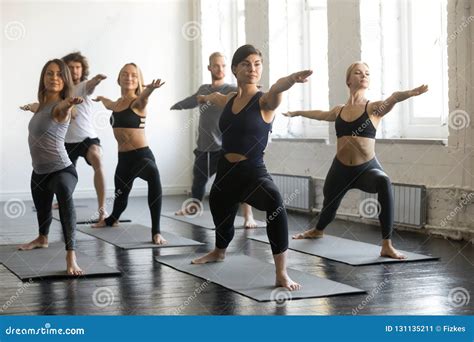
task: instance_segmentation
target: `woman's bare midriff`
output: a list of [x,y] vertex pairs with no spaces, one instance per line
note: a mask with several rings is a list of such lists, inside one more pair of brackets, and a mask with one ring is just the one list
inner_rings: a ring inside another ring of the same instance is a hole
[[118,152],[125,152],[141,148],[148,146],[147,140],[145,134],[144,129],[130,128],[114,128],[113,131],[118,144]]
[[243,155],[235,153],[228,153],[223,156],[229,161],[229,162],[234,163],[242,161],[247,159],[247,157]]
[[344,136],[337,139],[337,151],[336,158],[343,164],[349,166],[356,166],[364,163],[371,160],[375,157],[375,139],[373,139],[362,137]]

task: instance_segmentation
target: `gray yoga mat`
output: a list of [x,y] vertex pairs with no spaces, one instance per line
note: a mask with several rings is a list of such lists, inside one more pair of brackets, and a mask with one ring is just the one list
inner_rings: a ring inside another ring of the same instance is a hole
[[[210,211],[203,211],[201,215],[198,215],[194,217],[188,217],[180,215],[176,215],[171,211],[165,212],[162,215],[166,217],[174,219],[179,221],[188,223],[208,229],[215,230],[215,227],[212,216]],[[244,229],[244,217],[240,216],[236,216],[235,220],[234,225],[236,229]],[[262,228],[266,227],[266,223],[262,221],[255,220],[257,224],[257,228]]]
[[[27,251],[18,251],[18,245],[4,245],[0,246],[0,262],[22,280],[35,279],[41,279],[55,277],[76,277],[67,274],[66,269],[66,252],[64,247],[64,243],[50,243],[48,248],[44,248]],[[107,266],[96,257],[92,257],[84,254],[76,250],[77,261],[79,265],[85,273],[85,276],[104,276],[119,275],[120,271],[116,268]]]
[[200,242],[179,236],[169,232],[162,232],[162,236],[167,240],[167,243],[163,245],[156,245],[151,242],[151,228],[138,224],[121,224],[117,227],[93,228],[79,225],[78,230],[84,233],[95,237],[105,241],[123,249],[157,248],[193,246],[199,246],[205,244]]
[[[96,208],[93,208],[85,206],[75,206],[76,212],[76,223],[79,224],[93,224],[98,222],[98,218],[99,214]],[[59,221],[60,219],[59,214],[59,210],[53,210],[53,218]],[[120,217],[119,222],[131,222],[131,220],[126,218],[121,218]]]
[[[75,208],[77,209],[78,208],[84,207],[82,208],[87,208],[87,205],[79,204],[75,204]],[[32,206],[33,213],[34,212],[36,212],[37,211],[35,207],[36,206]],[[56,209],[52,209],[54,210],[58,210],[57,207]]]
[[275,288],[274,284],[275,280],[275,265],[244,255],[235,255],[229,254],[223,262],[211,263],[199,265],[190,264],[191,256],[180,255],[162,256],[155,258],[156,261],[181,271],[220,285],[228,289],[260,302],[269,301],[279,301],[283,299],[297,299],[323,297],[346,294],[351,294],[366,293],[363,290],[340,283],[308,274],[292,269],[287,269],[291,278],[302,285],[302,290],[289,292],[283,288]]
[[[290,238],[289,245],[289,249],[317,256],[355,266],[388,263],[435,260],[440,259],[437,257],[433,257],[405,251],[399,251],[403,254],[407,256],[407,259],[401,260],[384,257],[379,256],[381,247],[377,245],[326,235],[322,238],[316,239],[304,239],[296,240]],[[247,238],[266,243],[269,243],[267,236],[262,235],[254,236]]]

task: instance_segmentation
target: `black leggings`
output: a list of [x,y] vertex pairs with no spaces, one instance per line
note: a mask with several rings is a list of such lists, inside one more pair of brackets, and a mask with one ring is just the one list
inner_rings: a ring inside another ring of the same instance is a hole
[[375,156],[372,160],[357,166],[347,166],[343,164],[335,157],[325,181],[323,190],[324,198],[323,205],[318,222],[316,226],[317,230],[324,230],[328,224],[334,220],[338,208],[346,192],[351,189],[358,189],[370,193],[377,193],[380,206],[379,218],[382,231],[382,239],[390,239],[393,231],[393,197],[391,183],[389,178],[382,168]]
[[148,183],[148,203],[151,215],[152,229],[152,237],[160,232],[160,220],[162,201],[162,190],[159,173],[153,153],[148,147],[125,152],[119,152],[118,157],[118,163],[116,168],[114,180],[115,184],[115,197],[112,214],[105,219],[106,225],[111,226],[116,221],[118,221],[121,215],[126,208],[128,203],[128,198],[133,185],[134,180],[138,177],[144,180]]
[[221,151],[206,152],[194,150],[195,158],[193,169],[192,193],[192,197],[202,202],[203,196],[204,198],[206,184],[210,177],[211,177],[216,173],[217,165],[222,153]]
[[78,180],[75,166],[71,165],[61,170],[47,174],[36,174],[33,170],[31,178],[31,191],[34,203],[37,213],[37,217],[39,228],[39,235],[48,236],[50,227],[52,220],[52,208],[53,196],[56,195],[59,206],[60,219],[66,246],[66,250],[75,250],[76,214],[72,196]]
[[216,229],[216,247],[220,249],[227,248],[234,235],[234,221],[240,202],[244,202],[260,210],[266,211],[267,217],[267,233],[273,254],[280,254],[288,249],[288,233],[287,216],[283,201],[278,189],[269,175],[263,162],[257,163],[247,160],[231,164],[223,155],[218,162],[217,174],[210,193],[210,207]]

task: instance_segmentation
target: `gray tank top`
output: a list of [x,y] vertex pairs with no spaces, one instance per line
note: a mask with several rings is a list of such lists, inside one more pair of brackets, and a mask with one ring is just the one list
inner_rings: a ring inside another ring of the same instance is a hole
[[52,110],[57,103],[53,103],[43,107],[43,108],[33,115],[29,123],[28,128],[29,132],[28,141],[32,162],[34,172],[38,174],[48,174],[66,168],[72,164],[69,158],[64,144],[69,122],[63,123],[57,123],[52,116]]

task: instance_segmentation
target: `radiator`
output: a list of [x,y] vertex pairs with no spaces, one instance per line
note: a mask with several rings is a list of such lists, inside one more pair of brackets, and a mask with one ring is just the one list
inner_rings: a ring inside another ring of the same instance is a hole
[[[394,199],[394,222],[397,223],[420,228],[424,226],[426,222],[426,190],[425,186],[414,185],[393,183],[392,187]],[[361,203],[364,201],[377,200],[377,194],[373,194],[362,192],[361,195]],[[377,216],[368,218],[378,220]],[[361,209],[359,206],[359,212]]]
[[309,211],[314,207],[315,197],[313,183],[311,177],[277,174],[271,174],[272,178],[279,189],[283,199],[286,208],[291,209],[295,209]]

